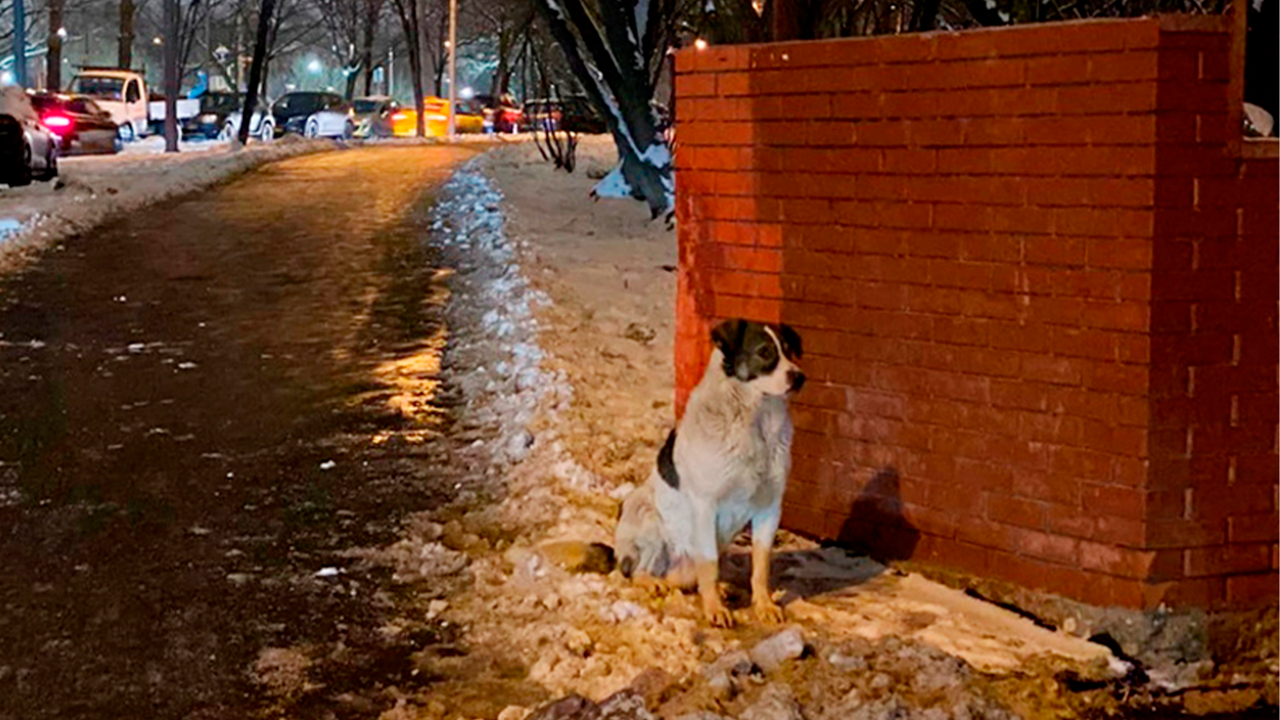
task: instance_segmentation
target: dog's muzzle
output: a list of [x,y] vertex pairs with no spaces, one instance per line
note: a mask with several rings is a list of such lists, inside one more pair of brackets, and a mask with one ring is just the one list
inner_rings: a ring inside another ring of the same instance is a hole
[[806,377],[803,372],[796,370],[787,370],[787,379],[790,392],[794,393],[800,391],[806,381]]

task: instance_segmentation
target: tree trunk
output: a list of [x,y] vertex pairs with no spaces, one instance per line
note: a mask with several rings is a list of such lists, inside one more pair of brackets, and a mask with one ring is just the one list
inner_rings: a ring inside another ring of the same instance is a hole
[[177,120],[176,105],[180,84],[179,57],[180,48],[178,0],[163,0],[164,43],[163,47],[165,107],[164,130],[166,153],[175,153],[179,151],[178,133],[179,129]]
[[268,40],[275,7],[275,0],[262,0],[258,26],[245,99],[238,136],[241,145],[247,143],[253,115],[257,105],[259,88],[265,84],[265,71]]
[[363,16],[364,21],[361,54],[361,61],[363,73],[363,94],[367,96],[372,93],[373,63],[373,50],[376,28],[380,6],[379,0],[365,0],[365,12]]
[[118,67],[127,69],[132,67],[132,48],[134,41],[134,30],[136,7],[134,0],[120,0],[119,21],[118,58],[117,63]]
[[61,77],[62,49],[63,36],[58,31],[63,28],[63,0],[49,0],[48,4],[49,18],[49,33],[47,43],[48,52],[46,57],[47,65],[45,88],[52,90],[60,90],[62,85]]
[[[592,192],[601,191],[601,185],[619,182],[614,173],[620,173],[632,197],[646,201],[654,218],[669,210],[674,188],[670,153],[658,128],[658,118],[651,103],[652,91],[646,70],[641,63],[646,62],[638,45],[635,20],[619,5],[600,3],[604,31],[603,36],[581,0],[539,0],[538,5],[570,68],[604,118],[619,151],[620,165]],[[578,38],[568,26],[572,20],[592,65],[587,62],[579,48]]]

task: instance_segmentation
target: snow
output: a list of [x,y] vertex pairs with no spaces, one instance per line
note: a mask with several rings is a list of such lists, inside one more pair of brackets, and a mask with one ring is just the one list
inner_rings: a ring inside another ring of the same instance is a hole
[[622,172],[620,164],[609,171],[607,175],[599,181],[592,191],[597,197],[616,198],[630,198],[632,190]]

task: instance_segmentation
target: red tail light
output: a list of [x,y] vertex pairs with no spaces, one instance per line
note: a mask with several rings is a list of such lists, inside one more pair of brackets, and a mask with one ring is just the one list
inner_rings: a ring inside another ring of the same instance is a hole
[[43,118],[43,124],[50,129],[64,129],[70,127],[73,121],[68,117],[60,115],[51,115]]

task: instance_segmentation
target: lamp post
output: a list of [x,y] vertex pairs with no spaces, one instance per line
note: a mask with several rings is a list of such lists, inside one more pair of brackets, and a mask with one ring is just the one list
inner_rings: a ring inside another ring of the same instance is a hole
[[449,55],[448,60],[449,98],[447,128],[447,136],[451,138],[456,135],[456,66],[457,44],[456,32],[457,28],[457,0],[449,0],[449,38],[448,43]]

